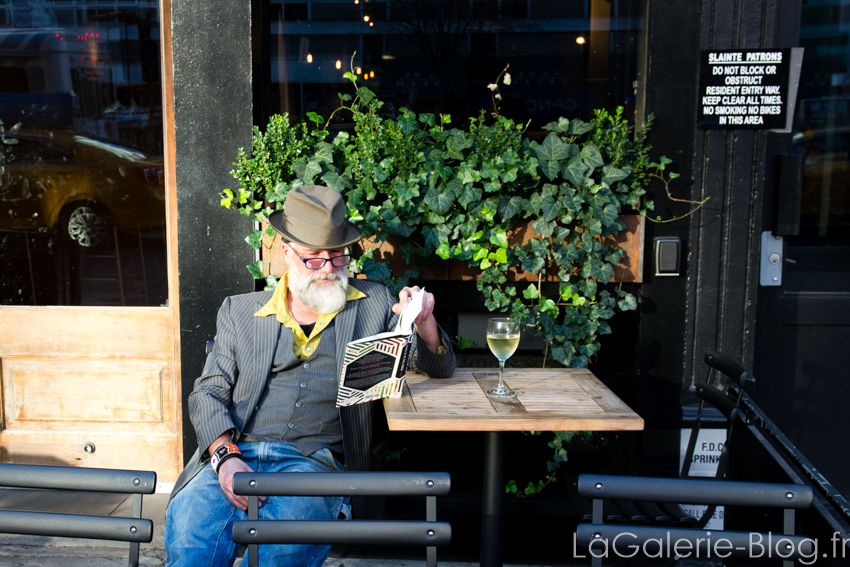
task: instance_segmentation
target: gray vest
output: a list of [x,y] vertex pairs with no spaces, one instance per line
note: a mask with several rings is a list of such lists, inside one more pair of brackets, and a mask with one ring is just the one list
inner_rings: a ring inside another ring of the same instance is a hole
[[[336,453],[342,453],[342,434],[338,410],[335,406],[338,388],[337,363],[335,356],[335,333],[333,321],[324,331],[316,351],[305,361],[296,357],[291,348],[286,348],[283,341],[278,341],[270,376],[258,404],[258,410],[243,432],[247,436],[263,441],[284,441],[294,446],[305,456],[325,447]],[[287,327],[281,327],[281,334],[291,332]]]

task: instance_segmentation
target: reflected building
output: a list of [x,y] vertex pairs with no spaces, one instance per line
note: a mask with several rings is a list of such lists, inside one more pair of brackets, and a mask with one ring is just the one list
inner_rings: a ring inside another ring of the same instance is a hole
[[164,175],[158,3],[148,1],[92,3],[77,0],[58,2],[33,0],[0,3],[0,224],[1,303],[19,305],[160,305],[166,303]]

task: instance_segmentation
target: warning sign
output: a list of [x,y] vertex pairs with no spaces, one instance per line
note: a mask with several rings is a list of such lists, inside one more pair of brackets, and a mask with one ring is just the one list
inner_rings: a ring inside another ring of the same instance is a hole
[[779,129],[785,128],[790,99],[792,106],[796,88],[789,89],[789,71],[791,67],[791,49],[759,50],[710,50],[702,52],[700,83],[700,101],[698,115],[698,127],[704,129],[733,128],[750,128]]

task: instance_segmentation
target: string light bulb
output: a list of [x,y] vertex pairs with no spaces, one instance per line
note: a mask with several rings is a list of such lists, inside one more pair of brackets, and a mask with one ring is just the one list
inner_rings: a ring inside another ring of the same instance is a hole
[[582,36],[578,36],[576,39],[576,43],[580,45],[583,45],[586,41],[586,39]]
[[361,67],[357,66],[355,69],[356,74],[359,75],[362,73]]
[[341,60],[337,60],[335,64],[336,69],[341,69]]
[[313,62],[313,58],[312,54],[308,52],[307,57],[307,61],[308,63],[312,63]]

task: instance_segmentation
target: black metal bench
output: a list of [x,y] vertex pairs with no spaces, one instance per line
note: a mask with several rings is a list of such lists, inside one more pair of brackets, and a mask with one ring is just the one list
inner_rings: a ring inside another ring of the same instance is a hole
[[142,518],[142,494],[154,494],[156,486],[156,473],[149,471],[118,470],[34,465],[0,464],[0,487],[117,493],[133,495],[132,517],[123,517],[9,510],[0,510],[0,533],[120,541],[129,542],[129,567],[139,566],[139,543],[151,543],[153,535],[153,524],[151,520]]
[[[238,473],[234,476],[233,489],[235,494],[252,496],[249,500],[248,519],[236,521],[233,527],[233,539],[235,543],[248,545],[247,556],[249,567],[258,567],[258,544],[332,544],[421,546],[426,547],[427,566],[436,566],[436,547],[448,545],[451,540],[451,527],[448,523],[436,521],[436,497],[448,494],[450,487],[449,473],[395,472],[363,472],[319,473],[293,472],[289,473]],[[259,496],[424,496],[426,500],[426,521],[318,520],[258,520],[258,500]]]
[[[594,566],[601,565],[602,558],[630,557],[638,552],[649,557],[682,557],[716,559],[727,557],[743,557],[747,558],[768,557],[786,560],[790,563],[798,559],[812,559],[816,548],[812,539],[795,534],[795,510],[812,507],[813,491],[808,485],[743,482],[714,480],[655,478],[600,475],[580,475],[578,483],[579,495],[593,499],[593,519],[591,524],[579,524],[576,534],[578,549],[587,550]],[[649,501],[784,509],[783,534],[711,530],[665,526],[605,524],[603,516],[603,504],[604,500],[645,500]]]

